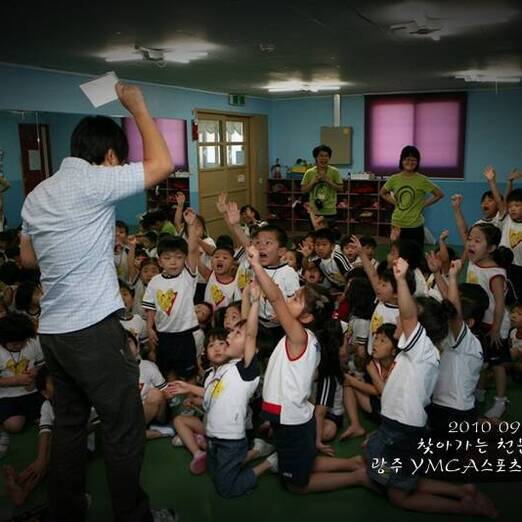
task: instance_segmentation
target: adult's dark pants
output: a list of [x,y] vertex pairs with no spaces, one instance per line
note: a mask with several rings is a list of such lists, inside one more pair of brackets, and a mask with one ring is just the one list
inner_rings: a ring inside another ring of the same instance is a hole
[[410,240],[419,244],[424,249],[424,239],[425,241],[424,232],[424,225],[413,228],[400,228],[400,234],[399,239],[405,239]]
[[54,392],[53,405],[55,415],[48,486],[50,520],[57,522],[84,521],[86,513],[85,480],[87,449],[87,424],[92,404],[99,415],[103,432],[103,447],[107,479],[111,495],[114,520],[120,522],[152,521],[147,494],[140,487],[140,470],[144,454],[145,436],[145,421],[138,388],[139,373],[138,364],[130,353],[124,331],[114,313],[93,326],[75,332],[60,334],[41,334],[40,339],[46,361],[54,381]]

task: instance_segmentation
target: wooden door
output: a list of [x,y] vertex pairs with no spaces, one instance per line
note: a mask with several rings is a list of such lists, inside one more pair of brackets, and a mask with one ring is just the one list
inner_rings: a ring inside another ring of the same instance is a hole
[[47,124],[18,124],[21,151],[22,167],[22,174],[25,197],[42,181],[52,174],[51,155],[50,150],[49,129]]
[[250,202],[250,165],[249,142],[249,118],[235,115],[229,115],[198,112],[198,159],[199,181],[199,206],[201,215],[205,218],[209,235],[215,238],[221,234],[229,232],[216,207],[217,198],[220,192],[224,191],[228,193],[230,200],[236,201],[240,207]]
[[258,210],[263,219],[267,214],[267,199],[266,195],[267,185],[267,180],[269,172],[268,147],[268,131],[267,116],[252,116],[249,123],[250,129],[250,189],[251,199],[250,203]]

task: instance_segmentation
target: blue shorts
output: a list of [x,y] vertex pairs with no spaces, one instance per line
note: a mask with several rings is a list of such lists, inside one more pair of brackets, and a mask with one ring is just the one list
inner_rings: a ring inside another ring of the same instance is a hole
[[419,476],[414,473],[414,468],[410,459],[415,458],[418,453],[417,447],[421,438],[426,437],[427,431],[425,427],[421,428],[410,426],[382,417],[381,426],[369,437],[366,448],[367,472],[369,477],[376,483],[386,489],[391,488],[397,488],[402,490],[411,491],[415,489]]

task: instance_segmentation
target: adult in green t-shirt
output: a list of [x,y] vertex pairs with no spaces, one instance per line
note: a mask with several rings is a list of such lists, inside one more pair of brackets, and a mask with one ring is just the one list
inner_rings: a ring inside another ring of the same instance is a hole
[[[435,203],[444,197],[443,192],[425,176],[419,173],[420,163],[420,152],[415,146],[405,146],[401,152],[399,166],[400,172],[391,176],[381,189],[380,196],[395,207],[391,219],[392,226],[400,229],[400,239],[410,239],[424,246],[424,224],[423,209]],[[425,198],[430,193],[431,197]]]
[[319,145],[313,149],[313,156],[316,162],[314,167],[306,171],[302,179],[301,188],[302,192],[306,193],[310,193],[309,201],[313,211],[316,215],[334,218],[328,221],[334,221],[337,213],[337,193],[343,190],[342,178],[340,172],[335,168],[328,164],[332,154],[331,148],[325,145]]

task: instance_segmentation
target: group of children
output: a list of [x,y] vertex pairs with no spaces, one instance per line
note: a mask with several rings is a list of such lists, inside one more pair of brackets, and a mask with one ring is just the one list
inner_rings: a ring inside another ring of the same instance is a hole
[[[311,213],[314,229],[293,244],[279,226],[261,221],[258,212],[249,205],[241,208],[222,193],[216,203],[231,234],[209,239],[204,218],[185,206],[184,195],[178,193],[173,221],[163,211],[145,215],[140,232],[130,236],[126,223],[116,222],[114,259],[124,306],[120,319],[140,372],[139,383],[149,439],[170,436],[175,447],[183,446],[192,453],[191,473],[209,473],[219,494],[229,498],[253,491],[258,477],[267,470],[279,474],[288,490],[301,494],[359,485],[387,495],[392,503],[410,510],[497,516],[494,504],[471,484],[454,484],[417,476],[407,467],[390,473],[390,462],[412,454],[428,430],[444,438],[451,420],[478,420],[477,402],[483,400],[488,374],[493,373],[497,397],[484,417],[498,420],[506,409],[507,370],[517,379],[522,375],[522,189],[511,187],[521,172],[512,172],[506,197],[500,196],[493,168],[486,168],[485,175],[491,189],[482,197],[483,218],[468,229],[460,209],[462,195],[452,196],[456,222],[466,246],[460,258],[446,243],[447,233],[441,234],[436,250],[425,257],[422,246],[410,240],[393,239],[387,259],[376,260],[374,237],[339,236]],[[40,418],[37,459],[20,474],[7,465],[4,469],[5,486],[14,503],[21,504],[46,473],[52,428],[52,379],[46,371],[36,332],[41,292],[36,274],[20,269],[16,234],[1,233],[0,378],[0,456],[8,451],[9,435],[20,431],[26,422]],[[370,415],[379,427],[365,439],[363,455],[336,459],[331,440],[366,436],[360,412]],[[459,275],[467,261],[466,282],[459,284]],[[94,430],[97,417],[94,411],[89,422]]]

